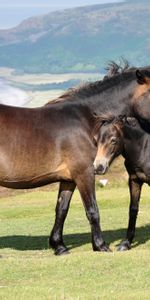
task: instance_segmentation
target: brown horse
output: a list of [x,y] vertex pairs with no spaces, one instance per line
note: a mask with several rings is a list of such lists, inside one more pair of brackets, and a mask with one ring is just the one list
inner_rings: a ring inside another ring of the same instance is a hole
[[94,251],[110,251],[103,239],[99,221],[99,211],[96,203],[95,190],[95,181],[93,164],[96,153],[96,136],[93,137],[94,120],[92,116],[95,111],[98,115],[110,111],[116,115],[124,114],[128,115],[136,115],[144,119],[149,120],[150,104],[149,100],[150,94],[150,68],[144,68],[139,71],[132,69],[127,70],[122,73],[107,79],[86,85],[77,89],[71,90],[45,107],[32,109],[11,107],[0,104],[0,184],[7,187],[16,188],[30,188],[54,182],[60,182],[60,186],[56,210],[56,216],[55,223],[50,238],[50,245],[55,249],[55,253],[59,254],[67,252],[67,248],[64,244],[62,236],[64,222],[67,214],[71,197],[76,186],[78,187],[83,201],[87,216],[91,226],[92,236],[92,243]]
[[149,153],[150,145],[150,129],[148,125],[144,123],[140,123],[136,118],[130,117],[115,117],[108,115],[97,117],[97,132],[99,136],[97,154],[94,163],[95,172],[99,174],[104,174],[107,170],[113,160],[121,153],[125,159],[125,166],[129,176],[130,201],[129,218],[128,228],[127,230],[126,239],[120,244],[119,249],[121,251],[127,250],[131,248],[131,244],[135,235],[136,220],[138,213],[141,190],[143,183],[148,183],[150,186],[150,157]]

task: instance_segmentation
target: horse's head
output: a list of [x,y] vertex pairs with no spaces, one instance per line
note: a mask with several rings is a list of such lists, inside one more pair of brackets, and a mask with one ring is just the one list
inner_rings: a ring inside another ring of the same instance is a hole
[[144,68],[140,70],[137,70],[136,73],[137,84],[134,90],[132,102],[132,107],[134,114],[138,119],[142,119],[148,122],[149,124],[150,116],[150,74],[150,66],[149,68],[147,67],[146,69]]
[[108,116],[99,116],[95,117],[95,123],[94,136],[96,140],[97,144],[97,152],[96,157],[94,161],[94,169],[96,174],[104,174],[107,170],[111,163],[117,156],[121,154],[122,149],[123,145],[123,126],[125,121],[125,117],[123,116],[115,117],[110,115]]

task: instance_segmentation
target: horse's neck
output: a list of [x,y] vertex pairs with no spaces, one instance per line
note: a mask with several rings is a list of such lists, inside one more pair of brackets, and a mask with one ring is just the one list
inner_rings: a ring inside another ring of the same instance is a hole
[[119,87],[120,86],[115,86],[111,88],[106,89],[105,91],[87,99],[86,100],[84,104],[88,106],[90,110],[94,111],[98,114],[110,112],[115,115],[124,114],[128,115],[127,116],[131,115],[132,109],[132,93],[134,84],[132,81],[131,83],[124,85],[123,88]]
[[92,114],[94,112],[98,114],[102,114],[110,112],[115,115],[124,114],[128,116],[132,114],[132,99],[135,88],[136,81],[132,74],[129,74],[129,76],[124,76],[123,79],[119,77],[112,79],[108,80],[108,82],[100,82],[98,87],[90,87],[93,88],[93,94],[89,87],[84,87],[74,92],[69,92],[65,94],[57,100],[53,102],[52,106],[55,110],[57,107],[62,107],[65,111],[67,106],[68,109],[74,111],[78,116],[83,108],[89,109]]

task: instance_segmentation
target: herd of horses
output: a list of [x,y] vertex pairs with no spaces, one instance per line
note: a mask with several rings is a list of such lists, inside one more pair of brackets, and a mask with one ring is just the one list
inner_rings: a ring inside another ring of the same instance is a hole
[[[119,250],[129,250],[134,236],[141,188],[144,182],[150,183],[150,159],[148,150],[150,141],[149,136],[150,104],[150,67],[145,67],[138,70],[134,68],[125,68],[118,72],[111,72],[112,76],[106,76],[103,80],[86,84],[77,88],[71,89],[58,98],[39,108],[23,108],[0,105],[0,185],[17,189],[32,188],[60,181],[56,210],[55,222],[51,232],[49,242],[56,255],[68,253],[68,250],[63,240],[63,228],[72,195],[77,186],[80,193],[91,228],[92,246],[94,251],[111,251],[104,240],[100,224],[99,210],[97,205],[95,191],[95,173],[104,174],[115,157],[121,154],[125,157],[125,164],[129,177],[129,182],[131,201],[130,205],[129,222],[126,239],[119,245]],[[110,69],[114,71],[115,63]]]

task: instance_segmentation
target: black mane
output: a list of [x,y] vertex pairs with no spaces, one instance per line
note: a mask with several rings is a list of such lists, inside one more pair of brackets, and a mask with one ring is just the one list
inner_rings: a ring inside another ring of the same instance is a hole
[[[130,67],[128,61],[122,58],[119,64],[113,61],[109,61],[106,68],[107,72],[107,73],[102,80],[100,80],[93,82],[88,82],[80,85],[76,87],[71,88],[66,91],[60,96],[58,98],[48,102],[46,105],[53,104],[54,102],[54,104],[61,101],[82,99],[89,98],[97,95],[100,93],[105,92],[105,90],[112,88],[116,85],[117,87],[119,83],[122,88],[123,84],[136,78],[136,72],[134,72],[138,69],[134,67]],[[145,67],[147,68],[139,68],[146,74],[144,75],[150,77],[150,66]]]
[[62,101],[80,98],[81,99],[88,98],[96,95],[108,88],[109,88],[116,84],[120,81],[126,80],[131,78],[131,76],[132,72],[135,77],[135,72],[136,68],[131,68],[130,69],[129,64],[126,59],[121,59],[119,64],[113,61],[109,61],[106,67],[107,73],[102,80],[100,80],[93,82],[89,82],[81,84],[76,87],[71,88],[66,91],[60,96],[56,99],[49,101],[46,105],[52,104],[55,103]]
[[[100,80],[93,82],[88,82],[80,85],[76,87],[71,88],[66,91],[60,96],[58,98],[48,102],[46,105],[53,104],[54,102],[54,104],[61,101],[73,100],[89,98],[97,95],[114,86],[120,84],[124,85],[123,84],[135,78],[136,78],[136,72],[135,72],[137,68],[133,67],[130,67],[128,61],[124,59],[122,59],[119,64],[113,61],[108,62],[107,67],[106,66],[107,73],[102,80]],[[142,70],[146,72],[145,68],[139,68]],[[150,66],[146,68],[150,69]],[[148,72],[149,74],[149,69]]]
[[118,73],[117,71],[116,75],[114,72],[113,76],[106,75],[103,80],[96,81],[94,82],[90,82],[80,85],[77,87],[71,88],[67,90],[64,94],[59,97],[57,101],[70,98],[72,99],[76,98],[80,98],[84,99],[85,98],[94,96],[104,91],[109,88],[113,87],[115,85],[119,83],[117,82],[122,82],[128,80],[135,77],[135,68],[129,68],[127,69],[122,71]]
[[126,59],[122,58],[121,58],[119,63],[117,63],[114,61],[110,61],[108,62],[106,68],[104,69],[108,72],[107,73],[105,77],[105,79],[125,72],[130,69],[131,69],[131,68],[128,61]]

